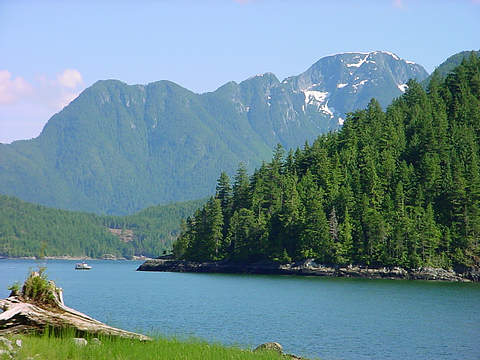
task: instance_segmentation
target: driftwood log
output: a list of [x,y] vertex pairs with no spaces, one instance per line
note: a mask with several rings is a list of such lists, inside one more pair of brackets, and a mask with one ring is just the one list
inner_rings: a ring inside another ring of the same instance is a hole
[[0,300],[0,307],[4,312],[0,314],[0,335],[9,334],[37,332],[42,332],[48,328],[54,331],[65,329],[72,329],[79,334],[84,334],[112,336],[142,340],[152,340],[147,336],[111,327],[84,314],[68,307],[63,303],[62,289],[55,286],[53,281],[48,281],[48,301],[42,301],[31,297],[26,290],[26,283],[36,277],[40,277],[39,281],[47,281],[40,272],[32,272],[26,281],[21,291],[13,291],[8,298]]

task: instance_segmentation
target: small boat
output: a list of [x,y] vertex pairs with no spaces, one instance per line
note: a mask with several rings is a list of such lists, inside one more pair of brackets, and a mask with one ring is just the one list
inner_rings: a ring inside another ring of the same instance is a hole
[[78,263],[75,265],[75,269],[78,270],[89,270],[93,268],[90,266],[85,262],[80,262],[82,263]]

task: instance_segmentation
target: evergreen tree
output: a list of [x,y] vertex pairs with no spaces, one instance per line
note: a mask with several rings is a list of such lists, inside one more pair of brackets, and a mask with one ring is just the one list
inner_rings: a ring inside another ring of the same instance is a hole
[[222,208],[223,222],[222,237],[226,238],[232,211],[233,201],[232,189],[230,185],[230,180],[228,176],[225,172],[222,172],[219,179],[217,180],[216,193],[216,197],[220,202],[221,210]]
[[236,175],[234,180],[233,191],[233,196],[232,201],[233,211],[242,209],[243,208],[249,208],[250,204],[250,185],[248,176],[246,168],[244,163],[240,163],[239,167],[237,170]]
[[230,244],[231,254],[231,258],[235,260],[246,261],[254,261],[262,257],[262,249],[260,241],[261,236],[261,232],[252,211],[248,209],[242,208],[232,216],[231,224],[229,231],[228,240]]
[[332,207],[329,218],[329,231],[331,238],[333,242],[338,242],[339,238],[339,233],[338,222],[336,214],[335,207]]

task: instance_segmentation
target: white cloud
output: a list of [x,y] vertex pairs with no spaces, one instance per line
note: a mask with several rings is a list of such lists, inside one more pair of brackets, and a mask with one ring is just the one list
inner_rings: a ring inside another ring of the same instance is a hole
[[30,138],[39,134],[44,125],[49,119],[53,115],[61,110],[77,97],[83,89],[83,81],[81,73],[75,69],[66,69],[51,78],[44,75],[39,75],[30,81],[28,81],[21,77],[13,77],[9,71],[5,70],[0,70],[0,143],[6,143],[20,139]]
[[15,102],[24,96],[28,95],[32,92],[32,88],[30,84],[21,77],[12,78],[11,73],[6,70],[0,70],[0,104],[11,104]]
[[69,88],[75,88],[79,85],[83,83],[83,80],[81,75],[79,71],[75,69],[67,69],[57,76],[57,80],[60,85]]
[[31,99],[38,103],[42,103],[44,106],[49,108],[52,114],[61,110],[77,97],[83,88],[83,81],[81,73],[75,69],[67,69],[56,75],[55,80],[44,75],[37,76],[34,83],[35,89],[35,99]]

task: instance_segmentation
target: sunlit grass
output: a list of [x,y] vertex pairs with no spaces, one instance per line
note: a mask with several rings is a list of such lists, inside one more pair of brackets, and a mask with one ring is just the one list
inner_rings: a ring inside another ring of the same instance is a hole
[[170,338],[155,337],[152,341],[143,342],[138,340],[123,339],[111,337],[99,337],[101,344],[94,344],[91,338],[87,338],[88,345],[76,345],[73,340],[74,336],[73,332],[65,332],[58,336],[52,336],[48,334],[40,335],[16,336],[22,340],[22,346],[15,355],[15,359],[24,360],[31,358],[37,360],[91,360],[108,360],[123,360],[132,359],[136,360],[183,359],[191,359],[206,360],[210,359],[267,360],[274,360],[285,359],[280,355],[273,352],[254,352],[234,347],[227,347],[217,344],[210,344],[197,340],[181,340]]

